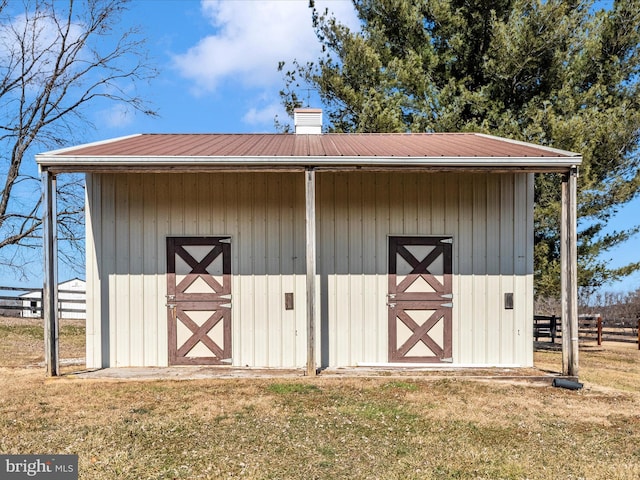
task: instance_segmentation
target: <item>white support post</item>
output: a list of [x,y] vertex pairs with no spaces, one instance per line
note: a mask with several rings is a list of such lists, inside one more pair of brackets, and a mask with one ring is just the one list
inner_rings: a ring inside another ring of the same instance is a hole
[[307,306],[307,361],[306,372],[307,376],[316,376],[316,348],[315,344],[316,308],[316,230],[315,203],[316,188],[315,181],[315,170],[310,167],[305,170],[305,188],[306,212],[305,216],[306,224],[306,284]]
[[43,200],[43,210],[44,277],[42,303],[44,322],[45,357],[46,375],[51,377],[59,375],[59,349],[58,337],[59,333],[58,316],[58,296],[57,287],[58,283],[57,254],[57,231],[56,192],[57,179],[55,175],[45,170],[42,174],[42,180],[44,193]]
[[572,167],[568,173],[562,177],[562,187],[561,240],[561,296],[563,347],[563,375],[578,377],[579,369],[578,319],[577,270],[577,182],[578,172],[577,167]]

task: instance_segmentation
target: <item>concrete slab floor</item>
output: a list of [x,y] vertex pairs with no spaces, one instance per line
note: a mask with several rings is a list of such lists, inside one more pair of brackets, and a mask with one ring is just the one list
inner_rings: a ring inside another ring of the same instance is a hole
[[[101,381],[138,381],[223,379],[280,378],[284,379],[305,378],[305,369],[260,368],[219,366],[171,366],[169,367],[121,367],[79,371],[65,374],[59,378]],[[352,377],[387,378],[398,378],[428,380],[455,379],[474,381],[493,381],[519,383],[543,386],[550,386],[555,378],[567,378],[553,372],[548,372],[533,368],[499,368],[477,369],[468,368],[439,370],[434,368],[396,367],[391,368],[377,367],[344,367],[340,368],[329,368],[319,371],[317,378],[348,378]]]

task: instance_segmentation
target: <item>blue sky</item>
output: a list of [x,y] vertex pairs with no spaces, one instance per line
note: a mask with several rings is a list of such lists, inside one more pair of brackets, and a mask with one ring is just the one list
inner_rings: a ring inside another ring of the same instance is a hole
[[[311,27],[311,13],[306,0],[132,0],[131,7],[122,20],[122,26],[139,25],[147,39],[152,61],[159,70],[159,76],[149,84],[139,84],[139,93],[149,100],[160,116],[153,119],[115,105],[96,109],[91,116],[96,128],[85,133],[81,141],[87,142],[137,133],[164,132],[190,133],[207,132],[239,133],[248,132],[274,132],[274,116],[286,119],[277,94],[284,82],[276,67],[279,61],[291,62],[294,58],[304,62],[319,57],[320,49]],[[349,0],[316,0],[320,8],[329,7],[343,23],[356,28],[357,20]],[[611,253],[612,266],[640,260],[640,239],[636,238]],[[640,202],[636,202],[630,207],[625,209],[610,223],[611,229],[620,229],[637,222]],[[38,285],[42,276],[36,269],[28,279],[18,279],[10,272],[0,269],[1,283]],[[640,286],[640,273],[611,288],[621,290],[632,290]],[[60,265],[60,280],[78,275]]]
[[[279,101],[278,91],[283,85],[281,73],[277,71],[278,61],[311,60],[319,56],[320,49],[311,26],[311,11],[308,7],[308,0],[276,0],[264,1],[242,0],[208,1],[186,0],[133,0],[124,23],[140,24],[149,40],[148,46],[161,75],[149,86],[142,86],[141,91],[159,112],[161,118],[146,118],[114,107],[95,135],[99,138],[142,132],[274,132],[274,115],[285,116]],[[326,6],[349,24],[356,25],[356,18],[350,2],[343,0],[324,0],[316,3],[321,7]]]
[[[311,27],[311,11],[308,7],[308,0],[132,0],[120,23],[123,30],[138,25],[146,39],[151,61],[160,75],[148,84],[138,83],[138,92],[159,113],[159,117],[147,117],[122,105],[99,103],[86,115],[96,129],[86,129],[69,139],[69,145],[84,143],[138,133],[188,133],[211,132],[234,133],[275,131],[274,117],[286,118],[278,93],[283,84],[281,73],[277,71],[278,61],[290,62],[295,58],[303,62],[317,58],[320,54],[320,48]],[[42,274],[36,252],[33,260],[20,272],[0,265],[0,285],[21,286],[37,286],[42,283]],[[350,2],[346,0],[319,0],[315,3],[321,8],[327,7],[347,24],[356,25],[357,20]],[[60,262],[59,275],[61,281],[82,275]],[[28,159],[28,172],[36,175],[32,159]],[[23,193],[26,198],[37,193],[34,188]],[[17,16],[20,12],[20,3],[9,5],[15,7]]]

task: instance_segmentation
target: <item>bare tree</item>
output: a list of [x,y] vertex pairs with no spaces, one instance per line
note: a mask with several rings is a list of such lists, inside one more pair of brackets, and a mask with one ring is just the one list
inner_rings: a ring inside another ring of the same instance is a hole
[[[136,28],[123,29],[119,22],[129,0],[28,0],[16,1],[0,0],[0,263],[18,267],[25,249],[40,248],[39,235],[41,224],[39,179],[32,159],[36,149],[53,149],[79,141],[82,133],[93,127],[88,116],[89,108],[106,108],[105,102],[120,103],[130,110],[156,115],[136,92],[136,83],[149,80],[158,74],[148,59],[143,37]],[[59,185],[59,239],[73,241],[82,238],[83,188],[81,180],[74,176]]]
[[621,292],[601,290],[594,291],[587,297],[583,298],[583,302],[580,306],[580,313],[591,314],[601,314],[605,320],[636,320],[640,318],[640,288],[634,291],[630,292]]
[[554,315],[559,316],[561,311],[561,304],[560,299],[555,297],[549,296],[540,296],[534,298],[534,313],[537,315]]

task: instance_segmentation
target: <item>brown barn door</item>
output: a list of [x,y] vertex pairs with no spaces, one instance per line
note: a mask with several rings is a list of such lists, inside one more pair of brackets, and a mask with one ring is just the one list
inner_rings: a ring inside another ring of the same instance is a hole
[[388,307],[389,331],[389,362],[452,362],[452,237],[413,237],[391,236],[389,241]]
[[167,292],[169,355],[169,363],[173,365],[187,364],[198,365],[231,363],[231,246],[229,237],[167,237]]

